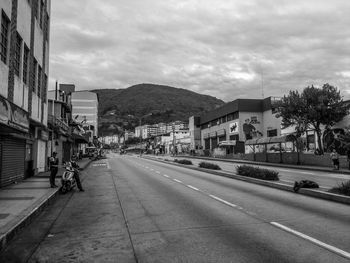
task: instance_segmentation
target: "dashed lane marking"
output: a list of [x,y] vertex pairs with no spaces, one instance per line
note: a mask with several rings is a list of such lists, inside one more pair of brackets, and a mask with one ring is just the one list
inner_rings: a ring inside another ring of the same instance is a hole
[[158,174],[160,174],[160,172],[158,171],[155,172]]
[[350,253],[335,247],[327,244],[314,238],[313,238],[302,233],[285,226],[276,222],[270,222],[270,224],[285,231],[295,235],[311,242],[319,246],[337,254],[344,257],[348,259],[350,259]]
[[175,182],[182,183],[182,181],[175,179],[173,179]]
[[165,174],[163,176],[167,178],[169,178],[169,176]]
[[310,172],[298,172],[300,173],[310,175],[314,175],[314,173]]
[[193,186],[189,185],[186,186],[194,190],[199,191],[199,189]]
[[213,195],[209,195],[210,197],[229,206],[236,208],[238,206],[234,204],[233,204],[218,197]]

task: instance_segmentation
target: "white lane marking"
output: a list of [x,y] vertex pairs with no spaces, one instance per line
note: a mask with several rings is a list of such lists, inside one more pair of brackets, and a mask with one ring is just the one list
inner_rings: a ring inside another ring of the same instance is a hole
[[314,173],[310,172],[299,172],[299,173],[311,175],[314,175]]
[[317,245],[335,253],[344,257],[348,259],[350,259],[350,253],[342,250],[335,247],[322,242],[316,239],[306,235],[300,232],[294,230],[290,228],[276,222],[271,222],[269,223],[285,231],[293,234],[311,242]]
[[165,174],[163,176],[167,178],[169,178],[169,176]]
[[229,206],[233,207],[237,207],[237,205],[231,203],[220,198],[213,195],[208,195],[214,199],[216,199],[216,200],[221,202]]
[[160,174],[160,172],[158,171],[155,172],[158,174]]
[[149,167],[147,166],[144,168],[149,169]]
[[182,183],[182,181],[176,179],[172,179],[175,181],[179,183]]
[[186,186],[194,190],[199,191],[199,189],[193,186],[189,185]]
[[150,170],[153,171],[155,170],[151,168]]

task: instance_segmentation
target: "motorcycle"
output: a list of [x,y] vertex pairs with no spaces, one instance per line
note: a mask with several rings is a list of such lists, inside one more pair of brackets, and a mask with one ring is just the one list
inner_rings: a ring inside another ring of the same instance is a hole
[[61,185],[60,192],[64,194],[65,193],[71,190],[75,187],[77,186],[77,184],[74,175],[75,172],[78,172],[79,167],[75,161],[70,161],[65,164],[65,168],[66,170],[63,174],[61,180]]

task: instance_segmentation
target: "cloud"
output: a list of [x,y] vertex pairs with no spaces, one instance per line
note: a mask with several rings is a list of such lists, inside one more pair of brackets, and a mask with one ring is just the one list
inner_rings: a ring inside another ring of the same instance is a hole
[[346,0],[336,0],[332,1],[318,0],[301,1],[267,0],[262,2],[257,0],[236,1],[174,0],[165,1],[147,0],[108,0],[102,1],[84,0],[62,1],[52,1],[52,8],[50,73],[51,85],[53,81],[75,83],[78,89],[123,88],[140,83],[151,83],[168,85],[214,96],[227,101],[239,98],[261,98],[262,93],[266,96],[282,96],[292,89],[301,89],[312,84],[320,86],[326,82],[338,87],[346,99],[350,99],[350,48],[350,19],[347,13],[350,7],[350,2]]

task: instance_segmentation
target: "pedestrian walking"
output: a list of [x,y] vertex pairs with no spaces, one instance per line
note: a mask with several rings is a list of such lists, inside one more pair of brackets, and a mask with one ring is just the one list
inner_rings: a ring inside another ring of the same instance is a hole
[[55,183],[55,178],[58,171],[58,165],[59,161],[57,157],[57,153],[55,152],[53,152],[52,155],[52,157],[50,157],[50,172],[51,170],[50,177],[50,184],[51,188],[55,188],[57,187]]
[[339,155],[336,150],[337,149],[333,149],[332,153],[330,154],[331,160],[332,158],[334,168],[335,170],[339,170]]

